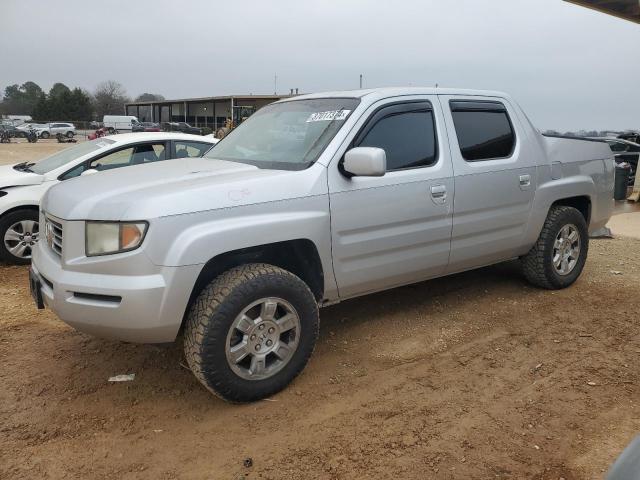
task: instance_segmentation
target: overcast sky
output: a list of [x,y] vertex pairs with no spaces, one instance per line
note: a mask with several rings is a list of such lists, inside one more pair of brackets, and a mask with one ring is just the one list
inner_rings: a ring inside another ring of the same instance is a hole
[[357,88],[360,73],[364,74],[364,86],[444,86],[501,90],[513,94],[539,128],[564,130],[640,128],[640,26],[557,0],[237,0],[224,2],[208,0],[159,1],[155,0],[62,1],[2,0],[0,19],[0,88],[32,79],[47,91],[55,81],[92,90],[101,81],[111,78],[122,83],[132,97],[143,92],[159,93],[168,98],[273,92],[276,73],[279,94],[297,87],[302,92]]

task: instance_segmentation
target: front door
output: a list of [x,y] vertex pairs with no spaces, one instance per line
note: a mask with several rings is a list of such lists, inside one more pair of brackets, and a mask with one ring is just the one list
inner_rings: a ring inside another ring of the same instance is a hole
[[536,180],[536,161],[516,109],[504,99],[484,97],[439,96],[448,129],[455,180],[456,195],[455,199],[450,261],[447,271],[451,273],[494,263],[511,258],[521,249],[525,230],[531,209]]
[[[329,167],[329,183],[334,270],[341,299],[418,281],[444,273],[448,262],[452,221],[453,181],[451,164],[442,115],[435,96],[412,96],[379,102],[370,107],[353,130],[353,136],[347,139]],[[377,147],[385,150],[387,158],[387,173],[381,177],[349,177],[339,172],[339,164],[347,149],[359,146]]]

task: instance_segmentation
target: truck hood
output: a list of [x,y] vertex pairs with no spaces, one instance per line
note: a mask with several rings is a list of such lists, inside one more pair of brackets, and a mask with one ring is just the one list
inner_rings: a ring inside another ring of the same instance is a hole
[[37,185],[42,183],[44,179],[44,176],[28,172],[18,171],[13,168],[16,164],[10,165],[0,165],[0,188],[16,186]]
[[[159,162],[152,164],[134,166],[102,172],[65,181],[48,190],[41,203],[43,209],[51,215],[66,220],[144,220],[167,216],[281,200],[318,193],[323,185],[319,175],[300,175],[303,171],[268,170],[245,164],[220,160],[195,158]],[[320,165],[313,165],[311,169],[325,169]]]

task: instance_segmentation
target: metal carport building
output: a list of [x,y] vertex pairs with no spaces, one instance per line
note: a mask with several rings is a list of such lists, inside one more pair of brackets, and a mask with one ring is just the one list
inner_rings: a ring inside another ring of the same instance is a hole
[[238,124],[241,119],[257,109],[280,99],[289,97],[289,95],[237,95],[233,96],[221,96],[154,101],[126,103],[125,108],[125,115],[135,115],[140,121],[157,122],[186,122],[199,127],[208,127],[214,130],[224,126],[227,119],[232,119],[232,111],[234,123]]
[[640,0],[565,0],[565,1],[593,9],[622,18],[633,22],[640,23]]

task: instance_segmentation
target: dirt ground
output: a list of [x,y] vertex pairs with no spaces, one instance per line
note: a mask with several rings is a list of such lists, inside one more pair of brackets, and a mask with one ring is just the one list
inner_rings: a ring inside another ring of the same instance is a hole
[[[569,480],[602,478],[609,465],[640,430],[639,393],[640,328],[637,319],[640,274],[640,239],[593,240],[585,272],[573,287],[556,293],[528,287],[513,262],[381,293],[321,310],[321,340],[306,370],[287,390],[266,401],[241,406],[224,403],[204,390],[184,366],[180,345],[158,346],[123,344],[98,339],[73,331],[48,311],[37,312],[28,294],[27,267],[0,267],[0,479],[66,478],[99,479],[502,479]],[[133,382],[108,383],[108,376],[135,372]]]
[[[12,143],[6,144],[0,144],[0,165],[11,164],[26,161],[35,161],[75,144],[64,144],[58,143],[56,139],[39,140],[35,143],[29,144],[25,139],[12,139]],[[80,137],[78,140],[81,141]]]

